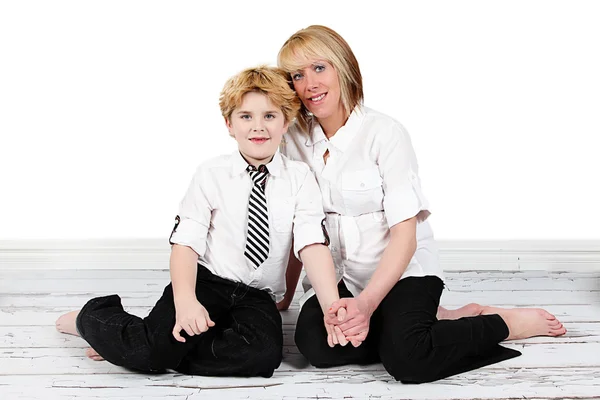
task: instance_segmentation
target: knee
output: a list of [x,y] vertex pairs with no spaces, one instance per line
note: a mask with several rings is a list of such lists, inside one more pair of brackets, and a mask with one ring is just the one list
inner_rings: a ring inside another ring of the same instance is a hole
[[240,344],[240,352],[245,353],[245,358],[255,365],[251,368],[254,372],[249,373],[250,376],[255,375],[266,377],[271,377],[273,373],[281,364],[283,355],[283,339],[281,335],[257,334],[252,337],[248,335],[241,335],[241,339],[245,341],[246,345]]
[[427,357],[417,357],[413,356],[409,357],[396,355],[395,357],[391,357],[382,361],[383,364],[388,373],[397,381],[401,381],[403,383],[423,383],[433,381],[437,379],[437,374],[436,367],[427,362]]
[[259,357],[261,357],[265,365],[269,366],[269,368],[276,369],[278,368],[282,361],[283,347],[281,343],[275,343],[271,342],[268,346],[262,347],[259,351]]
[[430,343],[430,335],[424,333],[418,341],[409,343],[405,342],[388,342],[388,346],[383,346],[380,350],[380,356],[383,366],[392,377],[396,380],[405,383],[423,383],[433,381],[437,379],[438,371],[438,367],[432,359],[432,347]]
[[331,366],[330,360],[328,361],[329,348],[327,344],[327,338],[321,334],[320,330],[315,326],[308,329],[296,329],[295,335],[294,337],[296,345],[301,354],[307,359],[312,366],[319,368],[325,368]]
[[247,375],[251,376],[255,375],[267,378],[271,377],[276,369],[280,366],[282,359],[283,347],[272,343],[269,346],[253,347],[254,357],[250,357],[254,359],[255,373],[250,373]]

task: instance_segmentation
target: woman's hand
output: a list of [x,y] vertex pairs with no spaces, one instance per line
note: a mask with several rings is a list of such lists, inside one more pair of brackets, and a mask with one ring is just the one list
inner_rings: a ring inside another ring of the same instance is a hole
[[278,311],[284,311],[288,309],[292,301],[294,296],[294,292],[290,293],[286,292],[283,299],[280,302],[276,303],[276,308],[277,306]]
[[172,333],[176,340],[180,342],[184,342],[187,340],[179,334],[183,329],[189,336],[200,335],[216,324],[211,320],[207,310],[205,308],[196,298],[187,300],[183,303],[176,304],[176,322],[174,327]]
[[[359,296],[356,298],[343,298],[333,303],[329,310],[330,316],[326,319],[326,323],[336,325],[341,331],[345,337],[354,347],[358,347],[366,338],[369,331],[370,319],[374,311],[364,299]],[[332,317],[332,314],[337,314],[339,318],[338,310],[346,308],[346,313],[345,318],[341,319]]]

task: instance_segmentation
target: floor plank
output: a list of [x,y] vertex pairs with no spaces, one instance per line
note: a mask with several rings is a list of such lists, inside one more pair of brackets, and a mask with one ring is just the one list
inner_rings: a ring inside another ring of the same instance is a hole
[[[59,396],[80,395],[92,392],[95,398],[122,396],[127,392],[134,396],[156,396],[164,396],[170,399],[180,396],[196,396],[201,394],[208,399],[210,395],[221,398],[241,398],[245,395],[250,398],[271,399],[298,398],[364,398],[415,399],[534,398],[566,398],[565,394],[574,397],[594,398],[600,391],[598,371],[590,368],[549,368],[543,382],[531,383],[537,381],[539,371],[533,369],[482,369],[425,385],[403,385],[392,380],[383,372],[349,374],[347,370],[322,374],[317,371],[308,371],[299,378],[295,372],[276,373],[271,379],[257,378],[243,379],[192,377],[170,374],[155,376],[143,376],[130,374],[116,375],[92,375],[82,383],[76,376],[53,375],[41,376],[33,382],[27,376],[12,376],[0,377],[0,387],[7,385],[24,388],[33,395],[41,390]],[[318,389],[312,387],[315,383],[322,386]],[[298,397],[290,397],[295,392]]]

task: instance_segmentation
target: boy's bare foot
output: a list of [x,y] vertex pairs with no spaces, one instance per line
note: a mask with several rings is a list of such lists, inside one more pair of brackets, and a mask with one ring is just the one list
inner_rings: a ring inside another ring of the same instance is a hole
[[470,317],[479,315],[483,312],[484,307],[476,303],[471,303],[455,310],[449,310],[443,307],[438,307],[437,316],[437,320],[454,320],[459,319],[465,317]]
[[481,315],[497,314],[501,316],[509,328],[509,335],[505,340],[523,339],[536,336],[559,336],[566,334],[566,329],[555,316],[542,309],[536,308],[523,308],[507,309],[495,307],[484,307]]
[[76,329],[76,320],[79,310],[73,311],[65,314],[58,318],[56,322],[56,328],[59,332],[73,335],[80,336]]
[[104,361],[104,358],[97,353],[94,349],[90,347],[91,348],[86,349],[86,356],[91,359],[95,361]]

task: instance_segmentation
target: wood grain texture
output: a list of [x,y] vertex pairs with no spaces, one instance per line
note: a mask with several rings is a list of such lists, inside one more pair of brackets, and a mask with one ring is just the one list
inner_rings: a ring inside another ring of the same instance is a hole
[[317,369],[307,364],[292,341],[298,311],[297,298],[288,311],[282,313],[284,324],[284,361],[272,378],[222,378],[189,376],[173,373],[158,375],[137,374],[105,362],[96,362],[84,357],[86,343],[81,338],[61,334],[54,329],[54,321],[63,313],[82,306],[90,297],[119,292],[128,311],[141,316],[146,315],[168,282],[168,270],[26,270],[0,270],[0,400],[63,399],[164,399],[173,400],[220,399],[475,399],[600,399],[600,273],[532,271],[464,271],[447,273],[442,305],[453,308],[472,302],[501,306],[533,306],[546,308],[564,322],[569,332],[560,338],[540,337],[504,343],[508,347],[522,350],[523,356],[429,384],[405,385],[394,381],[381,364],[323,369]]

